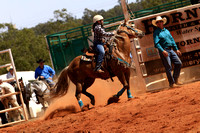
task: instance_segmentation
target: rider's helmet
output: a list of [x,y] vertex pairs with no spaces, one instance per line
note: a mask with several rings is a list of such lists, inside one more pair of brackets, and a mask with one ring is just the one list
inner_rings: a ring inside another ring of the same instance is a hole
[[103,20],[104,19],[103,16],[99,15],[95,15],[93,18],[93,23],[95,23],[100,20]]

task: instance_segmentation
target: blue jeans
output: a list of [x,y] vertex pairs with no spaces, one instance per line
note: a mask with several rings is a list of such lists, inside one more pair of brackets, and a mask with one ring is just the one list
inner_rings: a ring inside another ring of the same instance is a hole
[[101,68],[101,64],[102,64],[105,53],[105,51],[103,45],[105,44],[102,43],[100,44],[96,44],[95,46],[97,53],[98,51],[97,61],[96,70],[100,69]]
[[[161,53],[163,52],[159,52],[162,62],[165,68],[167,77],[168,79],[169,85],[171,85],[175,83],[178,79],[179,77],[182,64],[182,63],[179,57],[178,56],[173,50],[166,49],[164,50],[168,52],[168,56],[166,57]],[[172,68],[171,61],[174,65],[174,72],[172,77],[171,69],[172,71]]]

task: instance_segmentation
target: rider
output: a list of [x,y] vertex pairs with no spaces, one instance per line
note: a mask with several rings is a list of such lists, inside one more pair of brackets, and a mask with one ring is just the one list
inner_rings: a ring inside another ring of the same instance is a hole
[[[14,67],[10,66],[6,68],[8,69],[7,70],[8,72],[6,76],[7,79],[15,78],[15,74],[13,72],[13,68]],[[14,86],[17,86],[15,85],[16,81],[16,80],[13,81],[7,82]]]
[[50,66],[46,65],[44,65],[45,60],[41,59],[40,59],[36,62],[40,65],[36,68],[35,73],[35,79],[39,78],[39,80],[44,80],[48,83],[50,87],[53,87],[55,83],[54,83],[52,79],[55,74],[55,72]]
[[117,31],[111,32],[105,32],[105,30],[103,26],[103,20],[104,18],[100,15],[95,15],[93,18],[93,24],[92,29],[94,33],[94,47],[96,50],[98,55],[97,58],[96,62],[96,66],[94,70],[95,71],[100,72],[104,72],[101,68],[101,67],[103,60],[105,52],[103,45],[104,45],[103,41],[103,37],[108,37],[113,36],[116,32]]

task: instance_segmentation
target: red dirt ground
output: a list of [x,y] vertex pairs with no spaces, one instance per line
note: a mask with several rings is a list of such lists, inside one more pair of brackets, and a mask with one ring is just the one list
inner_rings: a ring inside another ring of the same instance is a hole
[[[96,104],[94,108],[90,104],[91,109],[87,111],[81,112],[79,108],[76,100],[74,96],[74,91],[75,87],[73,85],[70,87],[71,91],[65,96],[56,100],[53,104],[49,107],[44,116],[39,119],[12,126],[13,127],[5,127],[0,129],[0,132],[12,133],[16,132],[25,133],[33,133],[38,132],[42,133],[51,132],[78,132],[76,133],[90,132],[94,133],[99,132],[128,132],[141,133],[145,132],[152,133],[160,133],[164,132],[169,133],[173,132],[177,133],[190,132],[188,133],[200,132],[200,82],[195,82],[183,85],[179,88],[167,89],[159,92],[153,93],[147,93],[139,95],[131,101],[127,101],[126,92],[122,97],[119,103],[115,103],[110,105],[106,105],[107,99],[118,91],[122,87],[116,78],[114,83],[101,80],[97,80],[93,86],[88,90],[94,95],[96,99]],[[89,99],[83,96],[82,99],[85,104],[89,103]],[[54,112],[50,120],[48,116]]]

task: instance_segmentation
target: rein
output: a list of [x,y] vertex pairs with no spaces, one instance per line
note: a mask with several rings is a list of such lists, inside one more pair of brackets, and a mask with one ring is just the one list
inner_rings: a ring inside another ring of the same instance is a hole
[[[111,57],[118,60],[119,61],[118,64],[120,62],[121,63],[125,66],[123,67],[131,67],[131,64],[130,64],[123,59],[122,59],[118,57],[115,57],[111,52]],[[116,49],[116,45],[115,42],[112,41],[117,40],[117,41],[119,40],[115,37],[119,37],[125,39],[123,38],[127,38],[119,35],[115,35],[115,36],[111,42],[111,46],[114,46]],[[127,34],[127,35],[131,35],[126,31],[124,30],[120,30],[119,27],[121,27],[121,25],[118,27],[117,32],[118,33],[122,33],[123,32]],[[124,26],[128,28],[126,29],[130,29],[136,33],[138,33],[138,31],[133,28],[129,26],[126,25]]]
[[130,35],[127,31],[123,30],[118,30],[118,33],[123,33],[123,32],[127,34],[128,35]]
[[124,60],[118,57],[116,57],[113,55],[110,56],[113,57],[113,58],[118,60],[119,61],[118,63],[119,65],[119,62],[122,63],[126,69],[126,67],[131,67],[131,64],[130,64]]
[[126,25],[127,28],[130,29],[136,33],[137,33],[139,32],[132,27]]

